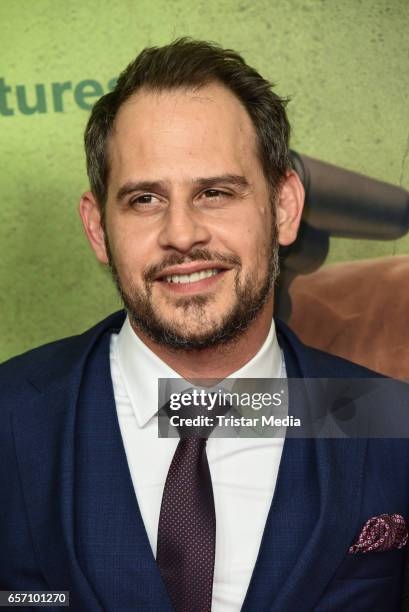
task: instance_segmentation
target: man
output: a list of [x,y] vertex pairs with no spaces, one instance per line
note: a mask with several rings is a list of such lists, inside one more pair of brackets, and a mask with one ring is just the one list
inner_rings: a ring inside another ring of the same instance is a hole
[[[81,198],[80,213],[89,242],[99,261],[109,265],[127,311],[113,315],[83,335],[54,343],[12,360],[1,367],[1,486],[4,499],[1,510],[0,586],[4,589],[69,590],[73,610],[219,611],[398,610],[409,492],[407,442],[382,440],[208,439],[157,439],[157,378],[205,379],[291,377],[371,377],[367,370],[306,347],[282,325],[273,321],[273,286],[277,275],[278,247],[295,241],[303,204],[303,189],[287,157],[289,130],[284,103],[261,76],[235,53],[211,44],[182,39],[162,48],[145,49],[120,77],[116,89],[97,102],[87,126],[85,141],[91,190]],[[374,525],[397,533],[386,550],[364,554],[359,534],[369,518],[382,516]]]

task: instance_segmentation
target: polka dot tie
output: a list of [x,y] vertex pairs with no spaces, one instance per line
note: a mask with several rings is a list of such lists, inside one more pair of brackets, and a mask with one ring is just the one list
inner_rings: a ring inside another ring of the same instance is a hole
[[180,438],[169,469],[163,493],[158,530],[157,561],[172,603],[177,612],[210,612],[211,607],[215,552],[216,522],[212,484],[206,453],[206,438]]

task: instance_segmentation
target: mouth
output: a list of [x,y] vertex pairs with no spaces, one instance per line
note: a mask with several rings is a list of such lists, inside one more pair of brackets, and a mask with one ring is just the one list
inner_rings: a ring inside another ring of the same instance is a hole
[[182,266],[176,266],[163,271],[156,279],[163,286],[173,292],[180,293],[196,293],[211,288],[217,284],[222,276],[229,270],[219,265],[205,264],[202,262],[199,264],[190,264]]

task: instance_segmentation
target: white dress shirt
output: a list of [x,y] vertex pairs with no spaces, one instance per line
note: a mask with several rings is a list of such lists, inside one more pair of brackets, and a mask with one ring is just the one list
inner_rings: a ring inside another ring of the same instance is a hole
[[[214,492],[216,519],[216,549],[212,607],[212,612],[238,612],[242,606],[255,564],[274,491],[284,442],[284,438],[210,438],[207,443],[207,454]],[[119,424],[135,493],[153,553],[156,557],[157,536],[161,501],[168,470],[178,443],[178,438],[159,438],[156,417],[158,402],[158,378],[181,378],[178,374],[152,352],[139,338],[133,330],[127,318],[119,334],[112,334],[110,349],[110,364]],[[273,321],[268,336],[257,354],[243,367],[230,376],[236,378],[274,378],[285,377],[284,360],[276,337],[275,326]]]

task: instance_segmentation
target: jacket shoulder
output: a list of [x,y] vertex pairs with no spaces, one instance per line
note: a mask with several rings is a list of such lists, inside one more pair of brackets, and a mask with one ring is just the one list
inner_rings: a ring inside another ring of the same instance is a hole
[[35,348],[13,357],[0,364],[0,388],[5,384],[12,383],[15,377],[20,377],[30,373],[35,365],[44,362],[58,360],[60,356],[74,347],[81,335],[75,335],[67,338],[57,340]]
[[68,372],[74,368],[93,345],[99,336],[107,330],[120,328],[124,319],[124,313],[121,311],[108,317],[83,333],[51,342],[23,353],[8,360],[0,365],[0,392],[1,404],[10,393],[14,396],[26,385],[28,380],[35,380],[38,376],[47,375],[52,378],[53,374],[58,375],[64,372]]

